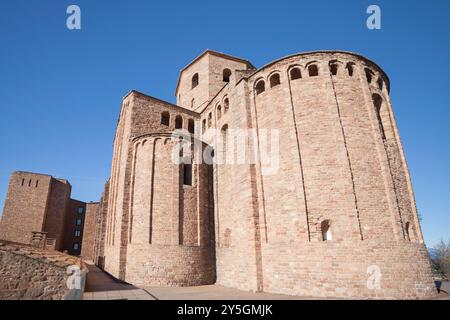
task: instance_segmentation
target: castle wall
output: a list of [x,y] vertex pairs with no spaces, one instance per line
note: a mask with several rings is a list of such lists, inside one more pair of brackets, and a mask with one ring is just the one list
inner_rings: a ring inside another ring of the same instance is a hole
[[109,184],[109,179],[105,184],[104,191],[101,198],[100,202],[100,206],[96,213],[95,222],[95,227],[94,250],[94,261],[96,265],[103,269],[104,268],[105,254],[106,230],[106,222],[108,210]]
[[[215,215],[216,253],[217,283],[225,286],[236,287],[243,290],[259,291],[258,280],[261,276],[260,261],[255,249],[255,243],[260,237],[258,225],[258,203],[255,192],[255,169],[244,162],[238,162],[237,154],[238,148],[248,146],[250,137],[238,137],[238,132],[229,129],[246,129],[251,127],[250,115],[248,113],[248,88],[244,82],[237,85],[235,74],[233,74],[229,83],[212,101],[208,107],[202,111],[202,125],[206,124],[202,137],[205,142],[214,146],[215,158],[222,157],[225,162],[214,164],[214,191]],[[235,147],[227,154],[223,146],[234,141]],[[226,161],[227,157],[234,158],[234,164]],[[211,114],[211,123],[209,120]]]
[[136,139],[134,147],[133,167],[131,185],[132,201],[130,213],[130,240],[127,250],[127,266],[126,281],[136,284],[151,286],[164,285],[201,285],[214,283],[215,275],[214,248],[211,241],[212,225],[212,211],[210,207],[208,196],[209,171],[207,164],[192,164],[192,185],[184,184],[182,166],[172,162],[172,152],[174,148],[174,143],[168,134],[152,134]]
[[29,244],[31,239],[31,234],[35,231],[39,232],[43,231],[47,206],[52,178],[49,176],[23,172],[14,172],[11,176],[9,184],[7,197],[5,202],[2,219],[0,227],[0,239],[15,242]]
[[130,99],[123,102],[121,111],[114,141],[114,149],[111,173],[108,211],[105,250],[105,268],[109,273],[118,278],[123,278],[120,268],[121,264],[122,235],[124,208],[127,204],[126,200],[126,177],[128,164],[127,162],[130,156],[129,144],[131,121],[131,114]]
[[86,211],[84,219],[84,224],[82,241],[81,248],[81,256],[85,259],[94,261],[95,230],[96,224],[95,218],[100,208],[100,203],[86,203]]
[[[115,145],[113,168],[111,177],[107,227],[105,255],[105,270],[124,279],[146,279],[149,284],[158,280],[143,276],[145,259],[151,250],[148,246],[168,246],[168,252],[172,246],[200,246],[199,250],[189,249],[194,256],[204,251],[203,255],[209,254],[208,265],[212,265],[202,279],[203,283],[212,283],[214,276],[212,249],[208,238],[200,239],[205,235],[209,235],[208,225],[202,222],[209,216],[208,203],[197,203],[198,199],[207,199],[207,182],[206,189],[200,189],[200,185],[194,189],[185,188],[180,183],[180,168],[171,163],[172,146],[169,135],[175,128],[176,118],[181,117],[182,129],[187,130],[190,121],[197,122],[198,114],[144,95],[134,92],[124,100],[124,108],[119,122]],[[145,139],[134,145],[132,139],[151,133],[159,133],[166,136],[158,139]],[[170,116],[168,125],[162,123],[162,112],[167,112]],[[120,167],[124,171],[121,183],[116,177]],[[120,247],[111,242],[114,234],[120,242]],[[198,173],[203,177],[203,168],[199,173],[198,168],[194,166],[194,175]],[[118,150],[126,149],[126,155],[120,156]],[[114,214],[119,215],[121,220],[120,224],[116,226],[118,217],[114,218]],[[180,259],[180,265],[187,256],[170,258]],[[173,279],[182,285],[187,280]],[[204,195],[199,197],[200,190],[206,190]],[[121,214],[114,213],[120,205]],[[140,268],[141,273],[134,272]],[[208,249],[203,248],[207,243]],[[121,258],[117,258],[118,251]]]
[[71,190],[70,184],[66,180],[52,179],[51,178],[50,193],[48,200],[48,207],[46,213],[44,228],[45,232],[47,232],[47,238],[51,238],[56,239],[55,246],[55,250],[62,250],[64,243],[64,230],[66,219],[66,213],[69,205],[69,201]]

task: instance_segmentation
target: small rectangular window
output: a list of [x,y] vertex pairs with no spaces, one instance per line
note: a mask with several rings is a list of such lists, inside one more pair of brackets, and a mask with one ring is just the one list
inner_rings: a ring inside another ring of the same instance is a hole
[[73,246],[73,250],[79,250],[79,243],[74,243]]
[[190,164],[184,164],[183,167],[183,184],[186,185],[192,185],[192,165]]
[[75,237],[80,237],[81,235],[81,231],[79,230],[75,230]]
[[76,225],[79,226],[82,224],[82,219],[80,218],[79,217],[76,221]]
[[77,209],[78,214],[83,214],[84,212],[84,208],[82,207],[78,207],[78,211]]

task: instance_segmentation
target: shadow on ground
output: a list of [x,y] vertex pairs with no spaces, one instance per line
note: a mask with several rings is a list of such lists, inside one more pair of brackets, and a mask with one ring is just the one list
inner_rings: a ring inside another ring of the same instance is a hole
[[[317,299],[312,297],[303,297],[278,294],[248,292],[216,285],[212,285],[189,287],[153,287],[139,288],[119,280],[99,268],[91,263],[87,263],[89,270],[86,283],[84,298],[86,300],[312,300]],[[450,299],[448,292],[450,285],[448,281],[436,281],[436,287],[441,290],[439,296],[432,299],[446,300]]]

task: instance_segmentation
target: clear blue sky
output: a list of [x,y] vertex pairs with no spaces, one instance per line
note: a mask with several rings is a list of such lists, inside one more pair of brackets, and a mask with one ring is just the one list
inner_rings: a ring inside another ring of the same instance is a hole
[[[73,186],[73,197],[85,201],[98,200],[110,170],[113,137],[122,97],[132,88],[174,103],[174,91],[179,70],[207,48],[249,59],[257,67],[282,56],[298,52],[322,49],[338,49],[358,52],[377,62],[391,78],[391,96],[413,181],[418,208],[423,218],[422,227],[428,245],[433,245],[442,238],[450,238],[450,76],[450,0],[380,1],[371,0],[261,1],[214,1],[74,0],[2,0],[0,4],[0,205],[2,209],[10,173],[16,170],[46,173],[69,179]],[[379,4],[382,10],[382,30],[372,32],[366,28],[366,8],[371,4]],[[80,5],[82,12],[82,31],[69,31],[66,27],[66,8],[71,4]]]

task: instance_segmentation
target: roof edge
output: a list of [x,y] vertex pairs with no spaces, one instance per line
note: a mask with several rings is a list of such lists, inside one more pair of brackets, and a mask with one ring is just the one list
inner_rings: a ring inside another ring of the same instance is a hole
[[384,70],[376,63],[368,58],[358,53],[342,50],[317,50],[315,51],[310,51],[298,53],[291,54],[272,61],[262,66],[254,71],[253,73],[246,77],[241,78],[237,83],[238,83],[244,79],[248,79],[264,69],[269,67],[281,61],[298,56],[310,55],[319,53],[332,54],[336,53],[347,54],[352,55],[366,62],[375,66],[383,75],[386,78],[388,86],[390,87],[390,80],[388,76]]

